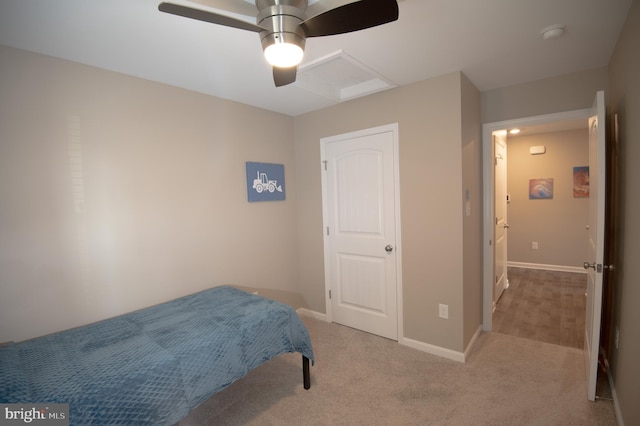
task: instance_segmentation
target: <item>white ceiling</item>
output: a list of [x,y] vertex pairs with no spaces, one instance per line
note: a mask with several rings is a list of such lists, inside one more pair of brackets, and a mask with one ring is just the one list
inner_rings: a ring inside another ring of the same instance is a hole
[[[400,16],[397,22],[349,34],[307,39],[303,65],[341,50],[392,84],[401,86],[456,71],[462,71],[482,91],[607,65],[632,0],[404,0],[399,2]],[[271,69],[265,61],[257,34],[162,13],[156,9],[161,0],[0,0],[0,44],[45,54],[184,88],[294,116],[332,105],[339,101],[310,92],[297,84],[276,88],[273,83]],[[566,34],[560,39],[545,41],[540,35],[540,29],[553,24],[566,24]],[[175,3],[206,9],[204,5],[183,0],[171,0]],[[252,22],[252,18],[232,14]],[[246,0],[226,0],[230,2],[242,2]]]

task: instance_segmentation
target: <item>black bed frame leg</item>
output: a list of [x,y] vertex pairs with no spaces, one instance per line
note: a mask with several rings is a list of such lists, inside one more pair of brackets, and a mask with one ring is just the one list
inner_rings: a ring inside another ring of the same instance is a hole
[[310,376],[309,359],[305,356],[303,354],[302,358],[303,364],[303,379],[304,389],[308,390],[310,387]]

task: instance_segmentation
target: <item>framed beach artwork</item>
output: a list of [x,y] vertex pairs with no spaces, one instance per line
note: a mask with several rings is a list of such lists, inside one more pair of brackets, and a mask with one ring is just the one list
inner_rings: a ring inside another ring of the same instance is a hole
[[529,199],[533,200],[536,199],[553,199],[554,183],[554,178],[538,178],[534,179],[529,179]]
[[573,198],[589,198],[589,166],[581,166],[579,167],[573,167]]

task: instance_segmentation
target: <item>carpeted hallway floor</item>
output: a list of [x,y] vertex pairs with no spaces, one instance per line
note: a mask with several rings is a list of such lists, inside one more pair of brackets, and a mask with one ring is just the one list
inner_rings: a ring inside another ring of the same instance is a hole
[[331,324],[309,318],[303,318],[312,338],[317,364],[311,368],[312,384],[310,390],[305,391],[302,385],[301,358],[299,354],[286,354],[264,364],[196,408],[180,425],[411,425],[616,425],[612,401],[589,402],[586,398],[582,350],[499,333],[487,333],[480,336],[467,362],[458,363],[403,346],[395,342],[335,324]]

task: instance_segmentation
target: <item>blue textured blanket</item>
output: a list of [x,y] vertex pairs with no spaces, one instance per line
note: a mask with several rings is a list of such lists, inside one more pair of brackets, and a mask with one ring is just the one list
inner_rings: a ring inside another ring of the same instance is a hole
[[105,424],[114,425],[173,424],[183,418],[196,406],[267,360],[285,352],[298,352],[313,361],[313,353],[308,331],[291,307],[229,287],[218,287],[159,305],[85,326],[15,344],[0,347],[0,402],[7,403],[69,403],[71,425]]

